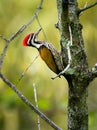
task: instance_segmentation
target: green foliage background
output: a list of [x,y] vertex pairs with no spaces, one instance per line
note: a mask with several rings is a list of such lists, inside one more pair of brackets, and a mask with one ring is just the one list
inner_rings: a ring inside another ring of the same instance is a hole
[[[38,58],[31,66],[17,86],[18,89],[34,104],[35,104],[33,92],[33,83],[35,83],[37,91],[38,99],[39,109],[43,112],[58,125],[65,130],[67,129],[67,114],[68,92],[68,86],[66,81],[63,77],[55,79],[56,80],[51,80],[51,77],[56,76],[45,64],[39,56]],[[37,115],[27,107],[9,87],[0,80],[0,130],[8,130],[12,129],[17,130],[37,130]],[[21,34],[13,41],[10,43],[4,62],[3,66],[2,71],[8,78],[10,80],[16,85],[22,73],[36,56],[38,55],[38,51],[33,48],[27,48],[22,46],[22,40],[24,36],[31,32],[35,32],[39,27],[37,20],[33,20],[35,21]],[[33,15],[40,0],[19,0],[17,3],[17,0],[0,0],[0,34],[1,34],[8,38],[14,33],[18,31],[20,27],[26,23]],[[89,66],[92,67],[97,61],[97,43],[96,45],[97,37],[97,6],[83,13],[80,17],[81,23],[83,26],[83,36],[84,38],[86,51],[88,59]],[[45,0],[43,5],[43,9],[41,11],[39,15],[39,20],[42,26],[45,31],[47,38],[49,42],[53,43],[56,48],[60,49],[59,40],[60,42],[60,35],[58,30],[54,26],[58,19],[57,16],[56,0]],[[90,84],[89,91],[88,99],[89,113],[89,130],[97,130],[97,125],[96,121],[97,119],[97,94],[96,96],[97,90],[97,79]],[[41,119],[41,130],[52,130],[52,128]],[[0,38],[0,52],[1,54],[4,46],[4,41]],[[86,0],[79,0],[79,6],[82,7],[85,5]],[[38,39],[46,40],[42,32],[41,32]],[[88,0],[88,4],[90,4],[92,0]]]

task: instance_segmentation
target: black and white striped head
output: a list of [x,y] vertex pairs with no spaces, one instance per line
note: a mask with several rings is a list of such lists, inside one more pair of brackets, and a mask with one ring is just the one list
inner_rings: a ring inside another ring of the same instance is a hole
[[41,41],[40,43],[37,39],[37,35],[33,33],[29,34],[28,35],[24,37],[23,42],[23,46],[30,46],[34,47],[38,49],[43,45]]

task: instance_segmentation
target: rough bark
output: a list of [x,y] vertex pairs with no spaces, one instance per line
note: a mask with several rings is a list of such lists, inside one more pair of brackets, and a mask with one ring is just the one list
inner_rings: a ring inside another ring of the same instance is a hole
[[[70,42],[70,35],[72,35],[72,45],[70,46],[71,58],[72,60],[68,69],[65,73],[69,79],[67,78],[69,86],[69,90],[68,107],[68,130],[88,130],[88,117],[87,98],[87,89],[88,85],[91,81],[93,79],[91,75],[91,73],[88,66],[87,59],[85,51],[83,38],[82,35],[82,26],[79,21],[79,11],[78,7],[77,0],[57,0],[58,18],[58,26],[60,31],[61,37],[61,42],[62,54],[63,58],[64,66],[68,65],[68,58],[67,45],[69,40]],[[71,30],[71,32],[70,33],[69,26]]]

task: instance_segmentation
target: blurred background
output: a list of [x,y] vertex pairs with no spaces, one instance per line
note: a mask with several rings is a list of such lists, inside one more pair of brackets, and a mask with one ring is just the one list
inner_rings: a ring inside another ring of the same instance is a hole
[[[38,51],[36,49],[28,47],[22,47],[22,40],[28,33],[35,32],[40,27],[36,19],[34,22],[24,30],[22,34],[21,34],[10,43],[8,50],[5,57],[3,66],[2,71],[9,80],[16,85],[19,90],[35,105],[33,86],[35,83],[37,94],[39,109],[64,130],[68,129],[67,128],[67,116],[68,94],[68,86],[66,81],[63,77],[52,80],[51,77],[56,76],[45,64],[39,56],[25,74],[23,78],[19,81],[22,74],[29,65],[35,58],[38,54]],[[21,101],[18,97],[7,85],[3,83],[0,78],[0,130],[37,130],[37,115],[27,106]],[[0,34],[8,38],[14,33],[18,31],[22,25],[24,25],[33,15],[38,5],[40,0],[19,0],[17,3],[17,0],[0,0]],[[97,38],[97,5],[95,7],[91,9],[84,12],[80,17],[80,21],[83,26],[83,34],[88,61],[90,68],[97,62],[97,42],[96,44]],[[59,31],[55,28],[54,24],[58,21],[56,4],[56,0],[49,0],[45,0],[43,4],[43,8],[39,14],[38,18],[45,32],[47,39],[46,39],[42,31],[39,35],[39,39],[43,40],[47,40],[52,43],[53,43],[56,48],[60,50],[59,40],[60,42],[60,36]],[[88,93],[89,121],[89,130],[97,130],[97,78],[89,86]],[[41,130],[54,130],[50,126],[41,119],[40,120]],[[0,53],[1,55],[4,45],[4,41],[0,38]],[[79,7],[84,7],[86,3],[86,0],[79,0]],[[92,0],[88,0],[88,4],[90,4]]]

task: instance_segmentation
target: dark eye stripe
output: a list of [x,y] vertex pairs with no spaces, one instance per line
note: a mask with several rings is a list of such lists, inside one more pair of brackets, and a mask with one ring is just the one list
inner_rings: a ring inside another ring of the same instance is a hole
[[33,34],[31,34],[28,40],[27,44],[30,46],[31,46],[31,42],[33,38]]

